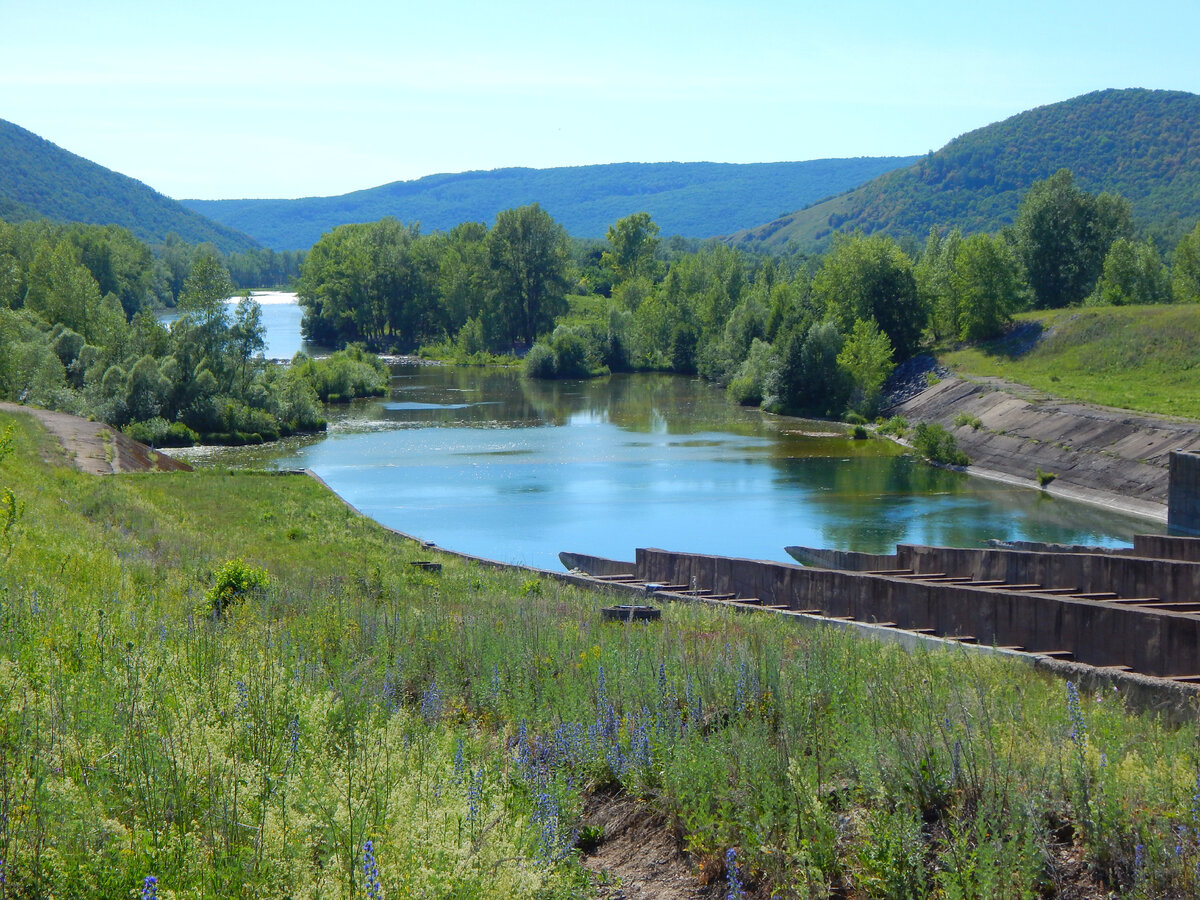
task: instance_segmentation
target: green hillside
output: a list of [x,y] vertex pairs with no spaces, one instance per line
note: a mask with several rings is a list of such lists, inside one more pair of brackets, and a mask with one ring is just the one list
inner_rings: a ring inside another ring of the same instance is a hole
[[276,250],[308,249],[325,232],[340,224],[375,221],[389,215],[405,222],[419,221],[424,231],[447,230],[464,221],[492,222],[500,210],[537,202],[577,238],[602,238],[608,225],[635,212],[649,212],[665,234],[699,238],[714,237],[750,227],[768,218],[856,186],[880,174],[911,163],[915,157],[887,157],[748,164],[690,163],[629,163],[544,169],[517,168],[434,175],[412,181],[397,182],[340,196],[281,200],[183,200],[186,207],[255,237],[262,244]]
[[898,238],[923,238],[933,226],[960,227],[965,233],[997,230],[1013,221],[1020,199],[1035,181],[1048,177],[1061,168],[1071,168],[1080,187],[1090,192],[1107,191],[1120,194],[1130,201],[1136,221],[1147,232],[1173,244],[1200,219],[1200,96],[1186,92],[1131,89],[1099,91],[1060,103],[1041,107],[963,135],[908,167],[885,174],[863,186],[734,236],[735,242],[751,245],[781,246],[791,241],[808,250],[825,245],[834,232],[884,232]]
[[1015,329],[1006,338],[950,352],[941,358],[956,371],[969,375],[996,376],[1027,385],[1067,399],[1153,413],[1200,418],[1200,306],[1192,304],[1152,306],[1095,307],[1033,312],[1018,315]]
[[172,231],[189,243],[211,242],[224,252],[246,251],[257,246],[252,238],[209,220],[134,179],[112,171],[69,152],[10,122],[0,120],[0,218],[15,223],[45,217],[55,221],[124,226],[140,239],[159,244]]

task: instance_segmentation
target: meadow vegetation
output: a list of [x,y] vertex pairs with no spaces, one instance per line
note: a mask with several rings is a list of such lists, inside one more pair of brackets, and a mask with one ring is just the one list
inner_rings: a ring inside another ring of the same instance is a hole
[[1200,418],[1200,396],[1195,388],[1200,365],[1200,304],[1179,304],[1155,306],[1086,307],[1019,314],[1009,337],[946,351],[940,358],[954,369],[967,374],[1002,377],[1068,399],[1161,414]]
[[148,884],[162,897],[580,897],[593,891],[577,850],[584,800],[623,797],[661,811],[678,830],[702,881],[760,897],[1036,897],[1109,889],[1134,897],[1194,896],[1200,852],[1197,728],[1127,711],[1120,690],[1085,691],[1016,664],[964,652],[910,652],[759,614],[677,603],[651,626],[604,623],[604,598],[528,572],[488,569],[441,555],[442,571],[411,565],[432,553],[356,515],[316,482],[300,476],[224,471],[94,478],[41,461],[56,453],[30,421],[15,416],[11,454],[0,463],[0,481],[25,505],[0,568],[0,897],[131,897]]

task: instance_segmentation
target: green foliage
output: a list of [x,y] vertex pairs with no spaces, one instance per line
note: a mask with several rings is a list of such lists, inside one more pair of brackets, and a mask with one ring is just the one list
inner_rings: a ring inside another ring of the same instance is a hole
[[43,216],[57,222],[77,222],[123,226],[143,241],[160,242],[173,232],[194,243],[209,242],[226,252],[248,250],[256,245],[250,237],[203,217],[135,180],[102,167],[66,151],[13,124],[0,120],[0,158],[6,161],[0,172],[0,215],[14,222]]
[[[1078,692],[1074,713],[1060,681],[1019,663],[961,652],[909,652],[844,632],[699,604],[668,604],[653,627],[603,625],[596,596],[552,580],[445,557],[437,583],[408,566],[431,551],[361,519],[310,478],[215,470],[153,478],[95,479],[40,463],[33,426],[23,426],[2,471],[28,494],[27,534],[0,575],[5,628],[0,629],[0,725],[9,778],[0,779],[7,890],[20,896],[133,897],[151,872],[163,891],[204,899],[233,896],[362,897],[363,845],[371,839],[383,896],[566,899],[591,891],[570,845],[584,805],[613,796],[589,791],[600,784],[670,821],[705,872],[717,872],[729,847],[762,896],[1029,897],[1047,890],[1045,861],[1069,853],[1121,895],[1196,896],[1197,842],[1175,829],[1192,821],[1197,725],[1128,711],[1122,691]],[[251,547],[268,576],[265,602],[244,602],[219,620],[193,614],[208,575]]]
[[1026,288],[1018,259],[1005,238],[999,235],[976,234],[959,243],[951,277],[952,295],[946,301],[954,306],[959,339],[970,341],[989,339],[1002,333],[1011,323],[1013,315],[1025,306]]
[[904,417],[896,415],[891,417],[879,425],[877,429],[878,433],[884,435],[888,435],[903,438],[907,435],[909,428],[908,422]]
[[962,412],[956,415],[953,423],[955,427],[969,427],[973,430],[978,430],[982,426],[982,422],[978,417],[968,413]]
[[369,353],[360,345],[351,345],[322,359],[312,359],[301,353],[292,362],[293,372],[310,386],[316,396],[325,402],[345,402],[359,397],[380,396],[386,393],[390,377],[390,373],[385,363],[377,357]]
[[531,344],[540,336],[551,330],[556,317],[566,311],[567,266],[567,239],[565,230],[534,202],[527,206],[501,211],[486,239],[492,290],[490,304],[494,324],[503,342],[510,344],[522,343]]
[[849,332],[856,321],[872,319],[891,342],[897,361],[913,356],[920,342],[926,318],[918,293],[911,260],[891,239],[880,236],[865,237],[857,235],[837,241],[825,257],[812,285],[814,296],[822,303],[844,332]]
[[642,277],[654,277],[655,255],[658,245],[659,226],[655,224],[648,213],[642,212],[624,217],[608,228],[606,236],[610,249],[603,252],[602,263],[613,271],[616,283]]
[[[8,485],[0,484],[0,564],[6,563],[12,552],[17,535],[18,526],[24,511],[24,502],[17,499],[15,492]],[[14,452],[14,427],[10,422],[0,434],[0,465]]]
[[213,586],[205,593],[205,602],[211,612],[218,616],[222,616],[232,607],[252,597],[262,597],[271,585],[271,579],[265,568],[246,563],[241,557],[227,561],[218,568],[213,576]]
[[1039,467],[1035,467],[1035,478],[1040,488],[1045,488],[1057,478],[1057,474],[1044,471]]
[[1176,298],[1179,302],[1194,303],[1200,302],[1200,221],[1196,226],[1180,240],[1175,250],[1172,268],[1173,290]]
[[873,319],[858,319],[855,323],[836,358],[837,364],[848,376],[853,387],[850,408],[865,419],[874,417],[878,409],[880,395],[883,384],[894,368],[892,346],[887,336],[881,332]]
[[528,377],[544,379],[555,378],[585,378],[597,373],[599,368],[598,351],[579,330],[559,325],[548,340],[536,343],[523,360],[523,372]]
[[899,241],[923,239],[931,229],[959,228],[963,233],[997,232],[1014,222],[1021,198],[1037,180],[1048,178],[1064,167],[1074,171],[1082,191],[1118,193],[1129,200],[1133,213],[1147,231],[1174,243],[1200,219],[1200,150],[1190,138],[1194,122],[1200,117],[1200,96],[1187,92],[1133,89],[1100,91],[1037,108],[964,134],[907,167],[880,176],[858,188],[808,206],[741,236],[744,245],[779,248],[790,245],[808,253],[826,248],[834,235],[862,231],[872,234],[886,234]]
[[1137,243],[1121,236],[1113,242],[1104,260],[1102,274],[1093,292],[1086,300],[1089,305],[1113,306],[1134,304],[1169,303],[1173,300],[1170,277],[1157,251],[1149,241]]
[[956,438],[942,426],[936,423],[918,423],[913,430],[911,439],[914,449],[930,462],[958,466],[969,466],[969,458],[958,448]]
[[231,318],[226,301],[233,288],[225,268],[212,250],[186,254],[191,267],[179,286],[180,317],[168,332],[143,307],[127,322],[122,298],[112,291],[100,296],[100,278],[136,307],[149,270],[138,269],[150,256],[130,249],[136,244],[126,231],[78,226],[63,228],[43,223],[11,227],[0,222],[0,258],[12,259],[16,280],[24,286],[25,304],[16,310],[0,306],[0,397],[97,418],[159,446],[195,443],[196,439],[262,442],[296,431],[324,428],[312,387],[278,372],[263,359],[264,341],[260,310],[252,300],[243,297]]
[[1130,209],[1126,201],[1109,194],[1092,195],[1076,188],[1071,170],[1061,169],[1049,178],[1035,183],[1021,201],[1015,225],[1018,251],[1023,261],[1027,280],[1038,308],[1055,308],[1076,305],[1090,294],[1102,272],[1106,255],[1116,238],[1128,237],[1132,230]]
[[971,374],[1006,378],[1069,399],[1161,414],[1200,418],[1200,390],[1195,373],[1200,372],[1200,307],[1191,304],[1126,307],[1086,308],[1053,312],[1027,313],[1016,317],[1018,343],[1002,340],[945,354],[944,361],[957,370]]

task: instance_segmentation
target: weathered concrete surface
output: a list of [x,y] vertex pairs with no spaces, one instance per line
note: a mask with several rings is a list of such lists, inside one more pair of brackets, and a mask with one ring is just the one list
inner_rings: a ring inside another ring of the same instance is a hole
[[1140,535],[1134,535],[1134,546],[1132,555],[1157,559],[1178,560],[1192,562],[1200,562],[1200,537],[1156,535]]
[[1169,504],[1168,524],[1173,532],[1192,534],[1200,534],[1200,454],[1189,452],[1171,452],[1170,457]]
[[635,563],[573,552],[563,551],[558,554],[560,561],[568,571],[578,570],[593,576],[614,576],[632,574],[635,568]]
[[[731,593],[797,609],[814,609],[829,617],[850,616],[862,622],[888,622],[901,629],[933,629],[938,635],[969,636],[983,644],[1020,646],[1031,652],[1071,651],[1077,661],[1096,666],[1127,666],[1147,676],[1200,675],[1200,617],[1098,601],[944,583],[940,584],[862,573],[810,568],[780,563],[638,548],[636,573],[641,580],[699,584],[720,593]],[[968,551],[1019,556],[1038,556],[1011,551]],[[1105,562],[1122,561],[1120,557],[1098,557]]]
[[[1036,487],[1035,473],[1037,469],[1057,475],[1047,492],[1070,497],[1161,520],[1166,519],[1169,455],[1175,449],[1200,450],[1200,423],[1056,400],[1025,387],[993,379],[971,380],[949,377],[888,411],[914,422],[938,423],[949,429],[971,460],[973,474],[996,473]],[[982,427],[956,426],[953,420],[962,413],[979,419]]]
[[835,569],[849,571],[878,571],[898,568],[898,559],[895,554],[873,554],[855,551],[836,550],[798,546],[786,546],[785,551],[802,565],[811,567]]
[[999,579],[1009,584],[1036,584],[1049,588],[1075,588],[1078,593],[1114,592],[1123,598],[1156,598],[1164,602],[1191,602],[1200,599],[1200,564],[1192,562],[1106,554],[1070,553],[1057,554],[995,549],[951,548],[901,544],[897,549],[900,566],[918,573],[939,573],[951,576],[970,576],[976,580]]

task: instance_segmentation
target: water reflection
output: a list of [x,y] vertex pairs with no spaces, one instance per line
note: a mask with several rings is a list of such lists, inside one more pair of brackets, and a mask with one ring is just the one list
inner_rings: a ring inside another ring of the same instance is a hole
[[770,416],[728,404],[721,392],[691,379],[658,375],[618,376],[586,382],[530,382],[508,370],[400,365],[387,398],[362,401],[331,411],[331,432],[323,438],[292,439],[275,447],[222,451],[212,464],[311,467],[345,498],[380,522],[449,547],[509,561],[556,567],[559,549],[630,558],[638,545],[789,561],[782,547],[795,543],[883,553],[900,541],[975,546],[988,537],[1107,544],[1127,542],[1136,531],[1161,531],[1162,526],[917,463],[888,441],[852,441],[832,425]]

